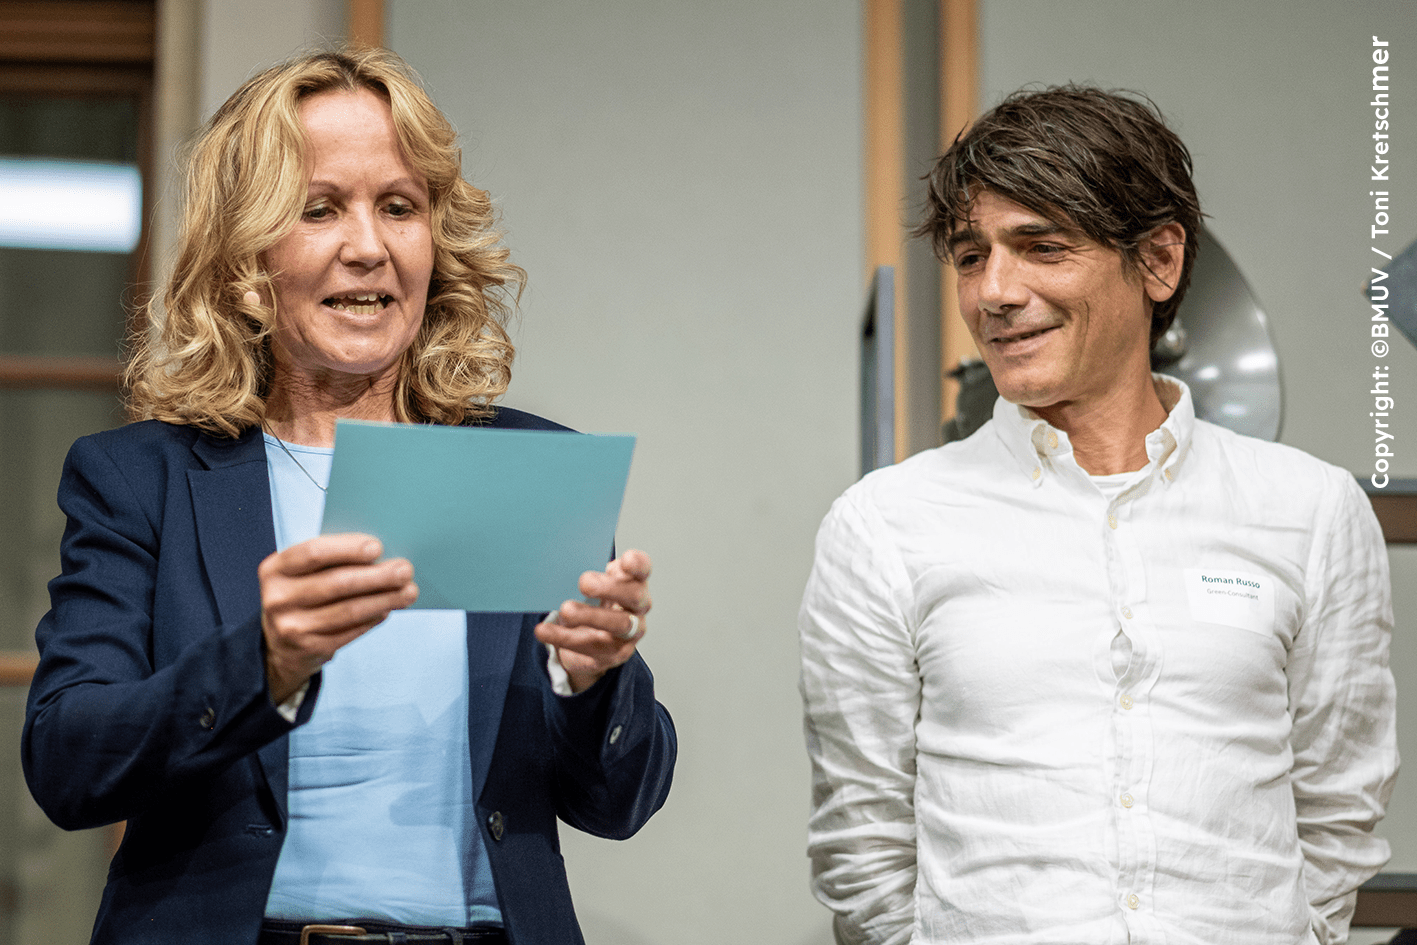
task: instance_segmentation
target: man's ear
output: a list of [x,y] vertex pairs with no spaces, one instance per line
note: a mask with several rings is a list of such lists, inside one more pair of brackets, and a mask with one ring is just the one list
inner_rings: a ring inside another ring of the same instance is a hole
[[1158,227],[1145,237],[1138,248],[1141,254],[1141,273],[1148,297],[1154,303],[1164,302],[1173,295],[1178,284],[1183,267],[1186,237],[1185,229],[1180,223],[1172,222]]

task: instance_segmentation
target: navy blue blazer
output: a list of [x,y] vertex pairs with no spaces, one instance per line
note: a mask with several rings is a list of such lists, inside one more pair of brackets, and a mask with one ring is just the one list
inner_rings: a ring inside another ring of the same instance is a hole
[[[61,575],[50,583],[51,607],[36,631],[41,660],[29,693],[22,749],[25,777],[38,803],[58,826],[76,830],[127,820],[126,833],[111,866],[92,940],[96,943],[255,943],[285,829],[289,724],[275,709],[267,692],[256,568],[276,548],[265,451],[258,427],[228,440],[185,426],[149,421],[82,438],[70,449],[58,496],[66,516]],[[474,733],[471,765],[477,808],[509,937],[515,945],[582,943],[559,850],[556,819],[601,837],[628,838],[664,803],[677,751],[672,721],[655,699],[650,671],[638,655],[582,693],[564,699],[551,692],[544,649],[531,632],[540,615],[468,614],[469,728]],[[501,407],[488,426],[561,429],[541,418]],[[319,699],[317,674],[294,726],[306,721]],[[449,485],[475,493],[476,482]]]

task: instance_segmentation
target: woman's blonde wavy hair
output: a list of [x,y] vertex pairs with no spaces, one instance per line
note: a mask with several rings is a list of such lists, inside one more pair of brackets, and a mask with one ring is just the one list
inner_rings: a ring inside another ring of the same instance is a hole
[[303,99],[322,92],[372,90],[390,102],[395,128],[408,160],[427,180],[434,258],[426,309],[418,336],[400,359],[394,413],[400,421],[456,424],[485,415],[509,384],[514,349],[504,327],[525,278],[500,241],[489,195],[463,180],[455,132],[402,59],[383,49],[353,49],[304,54],[249,79],[213,116],[191,147],[175,265],[163,291],[144,306],[148,328],[139,328],[125,374],[131,418],[156,418],[234,437],[263,420],[272,374],[271,333],[277,314],[273,307],[245,301],[248,291],[274,301],[273,273],[264,270],[260,256],[301,219],[310,172],[299,107]]

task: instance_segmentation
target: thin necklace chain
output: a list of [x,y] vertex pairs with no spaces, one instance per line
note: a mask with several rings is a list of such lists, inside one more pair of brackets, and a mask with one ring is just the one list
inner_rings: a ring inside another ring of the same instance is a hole
[[327,486],[321,485],[317,479],[304,467],[288,448],[285,442],[278,436],[262,421],[261,423],[262,429],[272,437],[286,454],[313,484],[323,492],[327,492]]

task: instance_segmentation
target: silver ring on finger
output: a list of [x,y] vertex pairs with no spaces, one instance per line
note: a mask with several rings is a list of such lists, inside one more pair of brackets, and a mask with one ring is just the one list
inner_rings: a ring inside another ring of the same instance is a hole
[[629,642],[637,640],[642,634],[643,630],[639,616],[630,612],[626,612],[630,620],[630,626],[623,632],[616,634],[619,639]]

